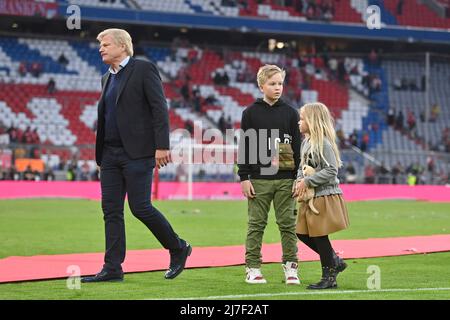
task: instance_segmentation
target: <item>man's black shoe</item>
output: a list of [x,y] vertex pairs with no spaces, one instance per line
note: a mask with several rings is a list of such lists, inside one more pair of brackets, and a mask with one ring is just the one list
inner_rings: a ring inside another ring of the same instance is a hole
[[186,246],[180,250],[176,250],[179,252],[172,252],[170,253],[171,259],[169,269],[166,271],[165,276],[166,279],[173,279],[179,275],[184,269],[188,256],[190,256],[191,252],[192,252],[192,248],[189,243],[186,243]]
[[102,282],[111,281],[109,282],[114,282],[123,281],[123,273],[114,273],[103,270],[94,276],[82,278],[81,281],[83,283]]

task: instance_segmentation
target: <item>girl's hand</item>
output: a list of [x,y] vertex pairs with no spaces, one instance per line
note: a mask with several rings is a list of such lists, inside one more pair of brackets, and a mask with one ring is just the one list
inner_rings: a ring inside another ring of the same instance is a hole
[[241,182],[241,189],[244,196],[248,199],[252,199],[256,197],[256,194],[253,186],[250,180],[246,180]]
[[302,195],[306,190],[307,188],[305,184],[303,179],[298,181],[297,182],[295,185],[295,190],[292,196],[293,197],[302,196]]

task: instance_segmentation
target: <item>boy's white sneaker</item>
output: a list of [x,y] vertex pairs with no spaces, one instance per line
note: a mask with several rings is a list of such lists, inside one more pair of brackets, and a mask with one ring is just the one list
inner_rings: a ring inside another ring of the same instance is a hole
[[267,283],[262,274],[260,269],[258,268],[250,268],[246,267],[246,277],[245,281],[248,283],[253,284],[263,284]]
[[290,284],[299,285],[300,281],[298,275],[298,263],[294,262],[287,262],[284,264],[282,264],[285,276],[285,280],[286,284]]

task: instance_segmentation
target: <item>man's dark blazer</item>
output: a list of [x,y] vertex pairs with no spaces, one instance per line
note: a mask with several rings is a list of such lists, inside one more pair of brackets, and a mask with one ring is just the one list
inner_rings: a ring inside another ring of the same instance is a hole
[[[167,103],[164,93],[160,76],[155,64],[151,62],[130,58],[129,62],[121,72],[123,72],[120,85],[117,92],[116,107],[117,124],[120,134],[123,146],[128,155],[133,159],[148,157],[154,157],[157,149],[169,150],[169,121]],[[110,74],[109,70],[102,78],[102,92],[98,106],[98,115],[96,145],[96,162],[100,167],[103,153],[105,130],[105,102],[104,95]]]

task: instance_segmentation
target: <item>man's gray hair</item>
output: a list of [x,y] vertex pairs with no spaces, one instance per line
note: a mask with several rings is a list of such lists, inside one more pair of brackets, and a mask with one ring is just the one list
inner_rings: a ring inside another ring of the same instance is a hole
[[126,51],[129,56],[133,56],[134,50],[133,52],[133,48],[132,39],[130,35],[126,30],[122,29],[111,28],[103,31],[98,34],[97,39],[99,42],[102,41],[103,37],[107,35],[111,35],[117,45],[124,45]]

